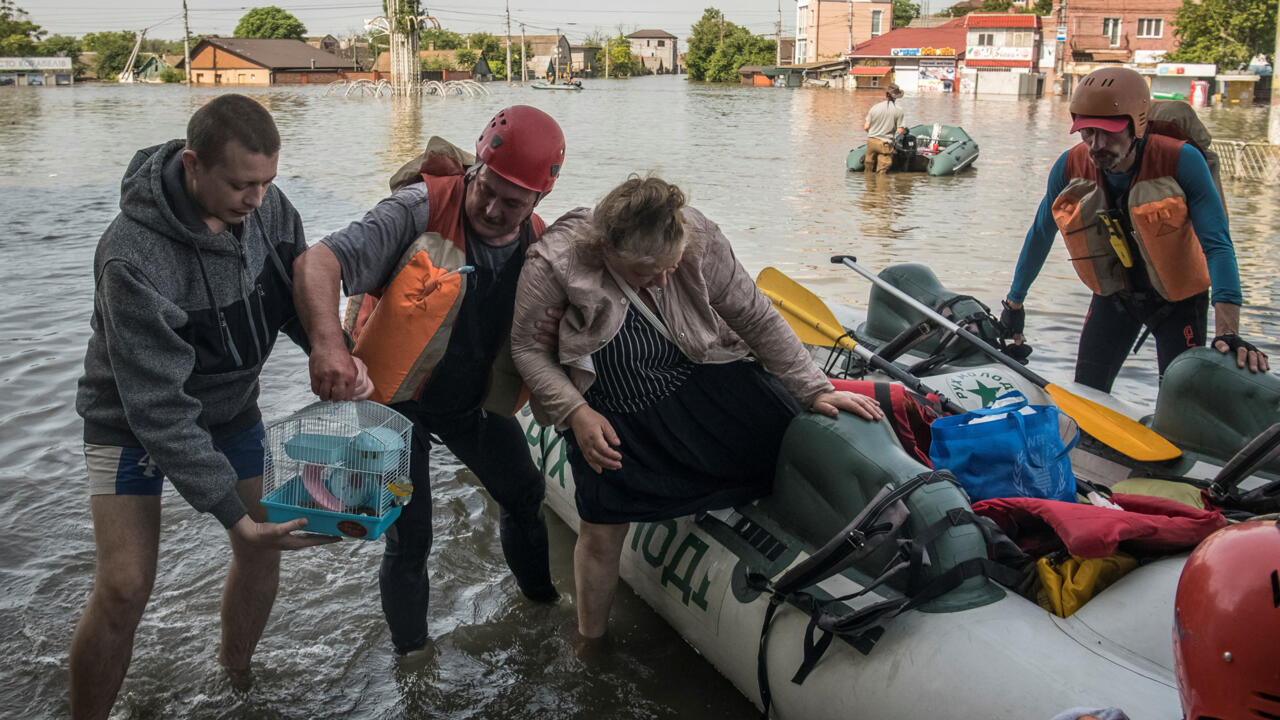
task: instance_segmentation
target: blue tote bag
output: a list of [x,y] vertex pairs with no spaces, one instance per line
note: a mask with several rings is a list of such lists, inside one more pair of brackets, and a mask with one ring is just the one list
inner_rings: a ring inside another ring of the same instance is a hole
[[1052,406],[1032,406],[1021,392],[1011,391],[1000,396],[991,407],[975,410],[959,415],[939,418],[931,424],[932,438],[930,456],[935,468],[951,470],[973,501],[1006,497],[1032,497],[1075,502],[1076,486],[1068,455],[1079,439],[1079,428],[1069,443],[1064,444],[1059,433],[1059,410]]

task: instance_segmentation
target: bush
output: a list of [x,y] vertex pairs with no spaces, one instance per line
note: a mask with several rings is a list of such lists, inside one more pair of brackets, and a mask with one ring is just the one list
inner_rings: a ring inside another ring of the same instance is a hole
[[185,73],[181,70],[171,67],[163,70],[159,76],[160,80],[165,83],[181,83],[185,81]]

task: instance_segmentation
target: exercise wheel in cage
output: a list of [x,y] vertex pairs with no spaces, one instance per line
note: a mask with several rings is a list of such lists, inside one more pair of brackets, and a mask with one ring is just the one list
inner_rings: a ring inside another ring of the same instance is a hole
[[399,515],[401,507],[411,499],[412,485],[409,474],[411,421],[384,405],[367,401],[350,402],[316,402],[271,425],[266,429],[262,500],[271,522],[283,522],[300,517],[308,519],[307,531],[372,540],[380,536]]

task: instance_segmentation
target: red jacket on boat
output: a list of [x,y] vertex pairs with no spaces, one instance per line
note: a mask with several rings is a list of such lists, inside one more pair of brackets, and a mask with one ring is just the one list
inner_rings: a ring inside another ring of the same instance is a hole
[[1125,510],[1117,510],[1085,504],[1033,498],[1002,498],[980,501],[973,505],[974,512],[994,520],[1008,536],[1030,555],[1040,557],[1065,546],[1070,554],[1083,558],[1109,557],[1120,550],[1132,553],[1170,553],[1193,547],[1209,535],[1228,524],[1221,512],[1197,509],[1170,499],[1139,495],[1115,494],[1111,499]]

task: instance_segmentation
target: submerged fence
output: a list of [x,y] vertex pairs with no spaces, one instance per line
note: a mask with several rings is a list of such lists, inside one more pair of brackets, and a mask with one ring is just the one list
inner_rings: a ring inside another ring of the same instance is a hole
[[1259,142],[1225,141],[1213,140],[1211,148],[1220,158],[1220,176],[1274,183],[1280,181],[1280,146]]

